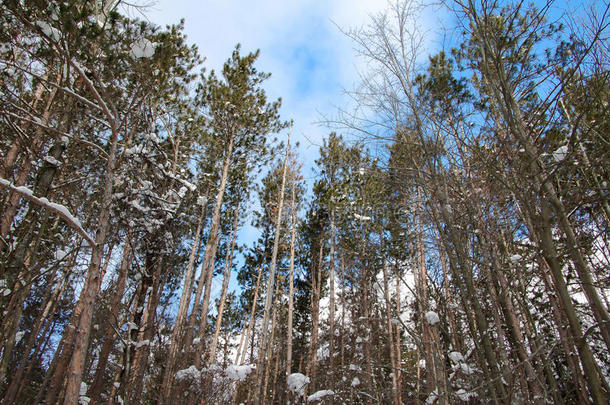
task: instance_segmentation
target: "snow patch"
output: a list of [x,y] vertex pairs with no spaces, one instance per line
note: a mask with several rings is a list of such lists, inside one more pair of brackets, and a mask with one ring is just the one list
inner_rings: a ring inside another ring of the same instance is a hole
[[24,330],[19,332],[17,332],[15,338],[15,344],[18,344],[21,340],[25,334]]
[[201,374],[197,368],[193,365],[192,364],[189,368],[177,371],[175,375],[176,380],[180,381],[187,380],[198,380],[201,376]]
[[308,396],[307,400],[308,404],[310,402],[318,401],[322,399],[327,396],[335,395],[334,391],[330,390],[320,390],[309,396]]
[[459,363],[463,361],[464,361],[464,356],[459,352],[454,351],[449,353],[449,358],[455,363]]
[[518,254],[513,254],[515,255],[510,256],[509,261],[514,264],[519,262],[522,258],[522,256]]
[[287,380],[287,384],[290,391],[300,396],[304,396],[305,392],[305,386],[310,383],[310,378],[300,373],[293,373],[288,376]]
[[155,52],[156,44],[145,38],[142,38],[133,43],[130,51],[130,55],[135,58],[149,58],[153,56]]
[[567,145],[563,145],[554,151],[552,156],[555,161],[558,163],[564,161],[568,153],[568,147]]
[[355,219],[359,220],[360,221],[371,221],[372,218],[369,216],[363,216],[356,213],[354,215]]
[[440,322],[440,319],[437,313],[433,311],[428,311],[425,315],[426,319],[430,325],[434,325]]
[[45,35],[51,38],[55,41],[59,41],[61,38],[61,32],[46,22],[42,21],[36,21],[35,24],[36,25],[40,28]]
[[235,381],[244,381],[253,370],[255,370],[255,366],[250,364],[248,365],[229,365],[225,371],[227,377]]
[[463,388],[458,389],[455,393],[461,401],[468,401],[472,398],[477,397],[477,394],[473,392],[468,392],[463,389]]

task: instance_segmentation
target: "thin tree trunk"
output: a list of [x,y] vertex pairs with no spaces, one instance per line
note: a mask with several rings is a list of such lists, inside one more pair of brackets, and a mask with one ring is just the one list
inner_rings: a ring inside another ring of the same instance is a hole
[[[78,326],[80,323],[81,315],[86,307],[85,299],[79,299],[70,318],[69,324],[64,330],[60,344],[57,350],[53,362],[55,366],[48,369],[54,370],[52,375],[48,372],[49,380],[45,379],[45,385],[50,383],[50,387],[45,397],[45,404],[55,404],[61,391],[70,378],[65,375],[72,361],[75,348],[75,342],[77,338]],[[106,271],[112,251],[113,245],[111,245],[104,265],[100,270],[98,274],[98,279],[100,284]],[[82,351],[83,369],[87,347],[83,347]],[[43,390],[42,388],[35,403],[39,403]]]
[[[466,261],[467,256],[461,240],[453,234],[452,222],[448,215],[446,209],[441,210],[443,220],[449,227],[448,233],[447,237],[451,238],[451,242],[456,249],[455,259],[461,270],[460,274],[453,274],[456,281],[460,275],[462,280],[472,308],[476,327],[479,337],[482,341],[483,351],[487,364],[490,370],[490,377],[493,383],[489,384],[490,394],[490,400],[497,404],[500,403],[506,403],[508,397],[502,382],[496,356],[491,344],[488,333],[488,325],[477,297],[476,291],[472,277],[472,272]],[[439,233],[441,233],[441,240],[448,254],[451,251],[439,225]],[[432,203],[431,206],[436,218],[438,215],[436,207]]]
[[[284,196],[286,179],[287,165],[290,148],[290,139],[291,129],[289,129],[286,151],[282,171],[282,177],[276,221],[275,228],[274,244],[267,283],[265,303],[262,326],[260,348],[266,347],[268,334],[269,320],[273,296],[273,290],[275,283],[275,276],[280,239],[282,213],[284,202]],[[266,363],[267,358],[259,358],[257,370],[257,383],[256,387],[261,387],[263,376],[262,366]],[[255,396],[255,403],[259,404],[259,398]],[[258,393],[258,389],[255,391]]]
[[[27,155],[23,157],[19,171],[13,185],[18,187],[24,185],[31,172],[34,154],[38,153],[45,140],[44,131],[37,125],[34,131],[35,137],[29,140],[28,151],[30,151]],[[10,191],[1,217],[0,226],[0,235],[1,239],[6,240],[11,225],[16,215],[19,202],[21,198],[20,194]],[[50,93],[43,112],[41,116],[41,122],[46,123],[49,119],[51,108],[57,92],[57,88],[53,88]],[[10,150],[5,159],[5,165],[13,166],[15,159],[14,150]],[[32,105],[35,105],[42,95],[38,92]],[[45,85],[40,85],[37,90],[43,91]]]
[[[230,138],[223,166],[221,180],[216,198],[216,203],[212,218],[212,223],[205,250],[201,273],[194,300],[193,311],[189,320],[187,333],[186,346],[190,345],[192,336],[192,331],[196,321],[198,307],[201,305],[199,336],[201,341],[196,346],[194,364],[198,369],[200,367],[203,348],[205,341],[205,330],[207,326],[207,320],[213,275],[214,263],[218,245],[222,206],[229,173],[229,169],[234,145],[234,133]],[[205,280],[205,293],[202,303],[199,302],[202,292],[204,282]]]
[[330,388],[333,389],[334,387],[335,374],[334,361],[335,333],[335,268],[334,264],[335,262],[334,258],[335,248],[335,231],[334,212],[331,211],[331,225],[330,223],[331,230],[330,241],[329,264],[329,310],[329,329],[330,334],[329,343],[329,369],[331,377],[330,380]]
[[[401,389],[402,385],[401,381],[402,377],[402,369],[401,346],[402,348],[401,339],[401,332],[400,321],[396,325],[395,345],[396,361],[396,366],[395,370],[398,390],[397,394],[399,404],[402,404],[402,391]],[[397,317],[400,317],[402,312],[401,309],[401,299],[400,282],[400,278],[398,274],[398,261],[396,261],[396,272],[395,276],[396,282],[395,281],[396,295],[396,311]]]
[[216,354],[219,335],[222,326],[222,322],[228,286],[230,279],[236,235],[239,217],[239,203],[235,209],[234,221],[230,238],[230,247],[228,247],[225,262],[225,268],[221,296],[219,304],[218,311],[213,339],[211,345],[208,364],[214,364],[216,361]]
[[389,293],[389,283],[385,259],[382,265],[384,289],[384,296],[386,308],[386,318],[388,337],[390,348],[390,356],[392,367],[392,394],[394,405],[400,405],[398,378],[398,371],[397,356],[395,352],[396,347],[394,342],[391,303]]
[[312,274],[311,312],[312,318],[312,325],[308,361],[306,368],[306,375],[309,376],[311,381],[308,387],[309,390],[315,390],[316,383],[315,379],[316,375],[317,363],[318,336],[319,324],[319,304],[320,298],[321,272],[323,261],[323,241],[320,235],[319,245],[319,253],[317,266],[314,270],[316,275]]
[[133,372],[129,384],[129,395],[126,394],[133,404],[140,404],[145,371],[147,366],[151,347],[150,345],[158,326],[156,322],[156,314],[167,277],[167,273],[163,274],[164,264],[161,257],[157,258],[156,269],[153,280],[152,288],[147,305],[147,311],[143,320],[142,326],[138,335],[138,340],[136,345],[135,356],[133,364]]
[[292,360],[292,346],[294,299],[294,271],[295,251],[296,229],[296,178],[294,178],[292,186],[291,205],[291,231],[290,254],[289,277],[289,298],[287,332],[286,379],[291,374]]
[[[184,326],[189,306],[192,293],[192,286],[195,273],[195,268],[196,256],[199,249],[199,243],[204,221],[206,216],[207,206],[207,201],[204,200],[198,220],[195,236],[189,257],[182,289],[182,293],[176,320],[171,339],[167,363],[164,373],[162,386],[159,388],[162,390],[161,403],[167,403],[171,396],[173,384],[173,376],[176,360],[184,332]],[[207,191],[205,198],[207,200]]]
[[91,323],[95,300],[100,288],[103,276],[101,266],[104,247],[110,225],[110,213],[112,205],[112,195],[116,166],[116,156],[119,131],[116,127],[113,114],[108,113],[112,133],[109,146],[104,184],[100,206],[99,225],[96,231],[95,245],[91,247],[92,252],[85,283],[79,301],[83,303],[79,319],[75,339],[67,380],[66,394],[64,404],[69,405],[77,404],[83,371],[91,330]]
[[[269,341],[264,350],[265,350],[264,356],[267,360],[265,363],[262,397],[262,403],[265,404],[267,403],[267,396],[268,392],[267,389],[269,377],[269,373],[271,368],[272,357],[270,355],[271,351],[273,348],[275,338],[277,323],[277,311],[279,306],[280,290],[280,278],[278,277],[276,281],[273,310],[272,314],[271,325],[271,333],[269,339]],[[278,362],[280,356],[274,356]]]
[[[11,382],[5,394],[2,404],[8,404],[13,403],[24,386],[27,377],[36,357],[40,344],[28,362],[28,358],[38,339],[39,333],[45,321],[47,321],[49,314],[53,313],[54,309],[59,298],[63,292],[67,284],[68,272],[64,277],[56,284],[54,290],[49,294],[48,298],[44,299],[45,305],[43,310],[38,315],[29,336],[22,360],[13,376],[11,378]],[[52,276],[48,278],[48,283],[52,282],[56,272],[53,272]],[[44,333],[41,337],[46,335]]]
[[254,323],[258,297],[259,290],[262,273],[264,258],[260,265],[258,271],[255,288],[253,300],[250,313],[248,325],[247,325],[245,338],[243,347],[240,355],[240,350],[237,354],[235,364],[240,365],[244,363],[250,338],[251,333]]
[[114,345],[117,335],[113,323],[118,319],[118,315],[126,284],[129,267],[131,263],[133,255],[131,244],[132,236],[132,232],[128,230],[124,244],[121,263],[119,269],[117,281],[114,285],[115,292],[109,307],[110,312],[105,331],[103,345],[98,358],[98,365],[93,379],[88,392],[88,397],[91,398],[91,405],[98,402],[102,389],[104,373],[106,372],[109,356]]

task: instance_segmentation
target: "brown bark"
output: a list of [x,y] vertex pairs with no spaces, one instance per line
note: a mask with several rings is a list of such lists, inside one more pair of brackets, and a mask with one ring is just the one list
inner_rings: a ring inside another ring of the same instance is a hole
[[[193,311],[189,319],[185,344],[187,347],[192,341],[192,331],[196,322],[197,310],[201,304],[199,328],[200,343],[196,346],[194,364],[198,369],[200,367],[203,348],[205,340],[205,330],[207,326],[207,320],[213,275],[214,263],[217,251],[222,207],[227,183],[234,144],[234,134],[231,134],[227,148],[221,176],[221,180],[217,194],[215,206],[212,218],[212,223],[204,254],[204,260],[195,296],[194,302]],[[202,303],[199,302],[204,284],[205,280],[205,293]]]
[[102,348],[98,357],[98,363],[95,374],[88,391],[88,395],[91,399],[90,405],[97,403],[100,399],[99,397],[102,391],[102,387],[104,374],[107,368],[109,356],[116,340],[117,336],[115,327],[112,325],[117,322],[121,301],[122,301],[126,285],[128,271],[133,255],[131,244],[132,234],[129,230],[124,243],[121,263],[119,269],[117,280],[114,285],[115,291],[112,300],[109,304],[109,315],[104,336]]
[[[273,300],[273,290],[275,283],[275,277],[280,239],[282,216],[286,181],[287,167],[290,150],[290,143],[291,127],[288,133],[287,145],[282,170],[282,176],[275,227],[274,242],[266,290],[265,304],[263,314],[263,319],[261,327],[262,330],[261,335],[260,348],[265,348],[267,344],[270,314]],[[263,367],[267,362],[266,356],[259,356],[257,368],[257,387],[261,386],[263,382]],[[257,395],[254,400],[257,405],[259,402],[258,389],[256,389]]]
[[287,333],[286,378],[291,374],[292,360],[292,345],[293,323],[294,299],[294,271],[295,251],[296,229],[296,178],[293,178],[291,201],[291,231],[290,254],[289,277],[289,299],[288,314]]
[[86,353],[89,341],[94,303],[102,281],[102,276],[101,262],[110,224],[110,210],[112,203],[112,193],[114,180],[116,152],[119,134],[118,130],[113,125],[104,183],[99,220],[99,225],[96,232],[95,245],[93,246],[85,283],[79,300],[82,304],[82,310],[79,318],[68,376],[64,405],[72,405],[78,402],[79,391],[81,383]]
[[[259,267],[256,282],[253,300],[250,313],[249,320],[248,324],[246,328],[246,332],[243,346],[241,350],[241,355],[239,350],[235,363],[239,365],[244,363],[247,352],[248,344],[250,341],[250,336],[254,323],[257,304],[259,290],[262,273],[264,258],[263,261]],[[251,340],[254,341],[254,339]]]
[[[35,324],[29,336],[24,355],[15,373],[11,378],[11,382],[1,403],[6,404],[13,403],[18,396],[20,391],[24,388],[25,383],[30,371],[34,364],[41,347],[42,341],[39,344],[31,358],[32,360],[28,361],[28,357],[35,345],[40,331],[43,325],[48,319],[49,314],[53,313],[59,298],[66,287],[67,273],[55,286],[52,292],[49,289],[49,296],[42,301],[45,302],[44,309],[38,315],[36,319]],[[49,278],[49,285],[56,274],[54,272]],[[51,322],[47,322],[47,326],[50,326]],[[42,337],[47,335],[43,332]],[[45,331],[49,331],[47,327]]]
[[199,249],[199,243],[204,221],[206,216],[207,207],[207,203],[204,202],[199,216],[194,238],[185,274],[181,298],[171,339],[167,363],[166,367],[164,371],[163,382],[161,387],[162,395],[161,403],[167,403],[171,397],[173,384],[173,377],[175,365],[179,349],[183,338],[185,322],[192,292],[192,286],[195,273],[195,266],[196,256]]
[[314,391],[316,386],[317,357],[319,322],[319,308],[321,281],[323,258],[323,242],[320,237],[319,244],[318,262],[312,273],[311,311],[312,317],[312,326],[307,365],[305,374],[309,377],[311,381],[308,387],[308,390]]
[[[442,208],[440,211],[443,221],[450,227],[446,235],[437,223],[437,225],[445,250],[459,267],[459,274],[457,273],[458,269],[451,265],[451,270],[455,272],[453,275],[454,280],[460,280],[469,298],[469,305],[464,307],[471,307],[473,310],[474,322],[477,332],[473,337],[480,339],[482,343],[482,347],[486,362],[482,363],[489,368],[491,382],[488,386],[490,391],[490,400],[495,404],[506,403],[508,396],[505,391],[497,361],[497,359],[487,332],[488,328],[488,324],[479,301],[478,302],[476,291],[472,277],[471,269],[467,262],[467,256],[461,239],[453,233],[453,223],[449,217],[446,209]],[[430,204],[435,218],[438,218],[438,211],[436,206]],[[447,243],[449,237],[456,251],[453,253]],[[447,202],[441,202],[442,205]]]
[[[277,315],[279,304],[280,278],[278,277],[276,281],[273,309],[271,319],[271,333],[268,342],[264,348],[264,356],[267,360],[265,363],[264,377],[262,387],[262,396],[261,403],[266,404],[267,403],[268,392],[267,388],[269,379],[269,373],[273,359],[270,352],[273,350],[277,325]],[[279,356],[274,356],[276,361],[279,362]]]
[[[30,144],[28,148],[31,152],[22,160],[14,185],[18,187],[25,185],[27,179],[30,175],[35,154],[39,153],[45,141],[45,134],[41,127],[37,126],[34,131],[35,136],[29,140]],[[0,235],[1,239],[6,240],[10,227],[16,215],[21,197],[19,193],[13,192],[9,194],[7,201],[4,205],[4,211],[1,218],[0,225]],[[46,123],[49,118],[52,104],[57,92],[55,87],[49,95],[45,108],[41,116],[41,122]],[[9,154],[8,158],[13,159]]]
[[220,331],[222,327],[222,322],[226,298],[231,272],[237,230],[239,217],[239,203],[235,209],[234,220],[228,248],[227,249],[227,254],[225,260],[225,268],[223,278],[222,290],[219,304],[214,335],[212,340],[208,362],[208,364],[214,364],[216,361],[216,354],[219,336]]
[[158,257],[156,263],[152,286],[147,303],[147,309],[138,336],[132,370],[132,374],[129,383],[129,396],[126,392],[126,397],[130,398],[131,403],[136,404],[141,403],[141,397],[145,371],[148,364],[150,349],[150,342],[153,340],[154,334],[157,329],[156,315],[159,304],[167,276],[167,274],[162,274],[164,266],[163,257]]
[[398,382],[398,372],[399,366],[397,360],[397,355],[395,351],[396,347],[394,339],[392,316],[392,307],[389,294],[389,284],[387,270],[385,260],[382,265],[384,289],[384,295],[386,310],[386,320],[390,350],[390,356],[392,368],[392,394],[394,405],[400,405],[399,391],[400,389]]

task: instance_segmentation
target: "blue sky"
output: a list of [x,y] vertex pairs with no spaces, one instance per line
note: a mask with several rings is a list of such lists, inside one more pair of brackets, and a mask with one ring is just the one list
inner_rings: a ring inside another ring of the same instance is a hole
[[273,73],[264,87],[271,98],[283,98],[282,118],[294,120],[293,139],[301,143],[300,153],[306,164],[306,177],[317,154],[318,146],[329,130],[314,124],[321,119],[318,112],[327,112],[343,102],[343,88],[352,88],[357,78],[355,66],[358,62],[353,54],[351,43],[336,26],[349,27],[362,25],[367,21],[369,13],[376,13],[384,8],[386,2],[377,0],[335,0],[323,1],[315,0],[278,1],[267,0],[248,2],[229,0],[217,0],[205,1],[185,0],[179,1],[161,0],[145,12],[150,21],[160,24],[175,23],[185,17],[185,32],[190,43],[196,44],[206,59],[205,66],[209,69],[219,69],[230,54],[236,44],[241,42],[243,53],[260,49],[261,53],[257,66],[260,70]]

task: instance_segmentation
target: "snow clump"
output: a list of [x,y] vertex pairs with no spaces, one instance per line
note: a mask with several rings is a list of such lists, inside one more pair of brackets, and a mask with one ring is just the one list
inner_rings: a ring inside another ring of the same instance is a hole
[[426,319],[430,325],[434,325],[440,322],[440,319],[437,313],[433,311],[428,311],[425,315]]
[[464,361],[464,357],[463,356],[460,352],[455,351],[449,353],[449,357],[454,363],[458,363]]
[[176,380],[180,381],[192,379],[199,379],[201,376],[201,374],[197,368],[193,365],[192,364],[189,368],[177,371],[175,375]]
[[249,365],[229,365],[225,371],[227,377],[235,381],[244,381],[251,372],[255,369],[254,365],[249,364]]
[[559,163],[563,161],[566,157],[568,153],[568,147],[567,145],[563,145],[554,151],[552,156],[555,161]]
[[307,401],[308,403],[320,400],[327,396],[335,395],[334,391],[330,390],[320,390],[309,396],[308,395]]
[[145,38],[141,38],[133,43],[130,52],[131,56],[135,58],[149,58],[153,56],[155,52],[156,44]]
[[310,378],[300,373],[293,373],[288,376],[287,380],[287,384],[290,391],[300,396],[304,396],[305,392],[305,386],[310,383]]

